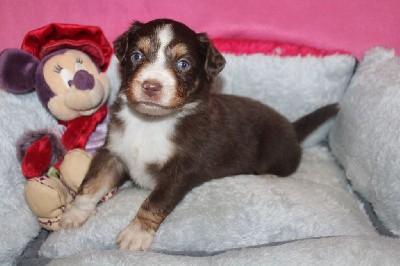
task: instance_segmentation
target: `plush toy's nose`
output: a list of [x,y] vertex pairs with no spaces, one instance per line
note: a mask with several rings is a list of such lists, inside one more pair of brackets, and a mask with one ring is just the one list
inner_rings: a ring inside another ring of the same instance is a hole
[[75,85],[76,88],[80,90],[89,90],[94,88],[95,82],[93,75],[92,75],[85,70],[80,70],[76,72],[72,81],[72,85]]

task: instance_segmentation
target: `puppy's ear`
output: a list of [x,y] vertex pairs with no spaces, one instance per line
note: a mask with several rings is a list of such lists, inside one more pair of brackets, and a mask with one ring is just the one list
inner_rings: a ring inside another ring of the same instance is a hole
[[130,28],[121,35],[113,42],[115,54],[118,59],[120,62],[124,60],[126,58],[129,46],[129,42],[138,29],[140,29],[143,24],[137,21],[135,21],[131,24]]
[[205,69],[207,76],[209,80],[216,75],[221,72],[224,67],[226,62],[225,59],[212,43],[206,33],[200,33],[199,35],[198,33],[198,38],[202,45],[205,47],[206,51]]

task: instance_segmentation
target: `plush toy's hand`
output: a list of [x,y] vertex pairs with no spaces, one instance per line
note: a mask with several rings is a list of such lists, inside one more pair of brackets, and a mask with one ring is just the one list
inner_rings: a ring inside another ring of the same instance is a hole
[[22,159],[22,164],[21,166],[23,175],[28,179],[40,176],[49,168],[51,162],[52,154],[51,142],[49,137],[46,136],[36,141],[26,150],[25,154]]
[[57,162],[64,156],[65,150],[58,136],[60,134],[53,128],[48,130],[30,131],[24,133],[17,141],[17,154],[20,161],[23,175],[28,179],[40,176],[48,170],[50,166],[54,165]]

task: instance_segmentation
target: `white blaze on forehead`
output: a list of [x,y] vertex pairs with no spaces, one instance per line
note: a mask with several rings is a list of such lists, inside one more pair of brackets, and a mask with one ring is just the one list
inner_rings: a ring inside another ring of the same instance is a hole
[[[156,35],[159,45],[156,56],[154,61],[142,68],[138,74],[136,80],[142,83],[148,80],[155,80],[159,82],[162,86],[162,94],[161,103],[167,105],[172,100],[177,83],[172,71],[168,68],[166,51],[167,53],[167,47],[173,39],[174,36],[171,24],[168,24],[156,30]],[[135,94],[138,99],[142,98],[141,97],[141,90],[136,90]]]
[[160,45],[157,54],[155,65],[165,66],[166,62],[166,48],[173,38],[173,32],[170,24],[168,24],[163,27],[157,32],[158,38]]
[[[173,32],[170,24],[158,29],[156,33],[159,45],[156,56],[154,62],[150,63],[140,71],[139,77],[140,81],[144,81],[150,79],[154,79],[158,80],[162,82],[165,80],[165,85],[174,85],[175,81],[172,76],[167,70],[167,63],[166,48],[173,39]],[[172,78],[174,80],[169,80]]]

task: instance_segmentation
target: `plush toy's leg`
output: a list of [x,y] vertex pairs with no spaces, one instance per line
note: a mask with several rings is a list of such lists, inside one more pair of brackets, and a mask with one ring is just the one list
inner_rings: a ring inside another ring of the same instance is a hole
[[81,149],[75,149],[68,152],[64,157],[63,161],[60,166],[61,179],[64,183],[66,185],[75,192],[77,192],[82,183],[83,180],[89,168],[92,158],[91,154]]
[[30,179],[26,183],[24,191],[26,200],[33,213],[37,216],[42,227],[46,229],[54,231],[59,230],[58,222],[64,208],[72,201],[72,197],[68,189],[57,177],[46,176]]
[[59,223],[62,228],[72,228],[81,226],[95,211],[97,203],[112,189],[119,186],[127,177],[124,165],[119,158],[115,156],[106,149],[103,148],[99,150],[93,159],[90,165],[89,170],[80,188],[77,196],[74,202],[69,206],[67,210],[62,216]]

